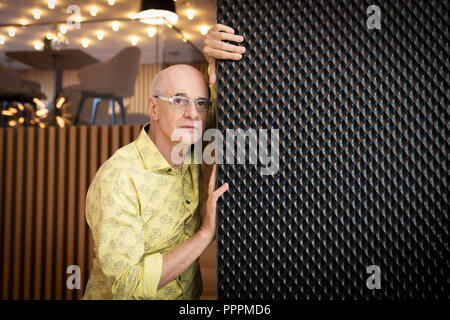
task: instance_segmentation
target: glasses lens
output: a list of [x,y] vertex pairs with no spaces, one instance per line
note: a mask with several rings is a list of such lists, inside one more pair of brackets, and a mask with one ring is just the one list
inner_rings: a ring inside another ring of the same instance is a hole
[[177,97],[177,96],[173,98],[173,104],[177,107],[183,108],[189,105],[189,99],[188,99],[184,97]]
[[210,101],[205,99],[200,99],[196,100],[196,105],[198,109],[198,110],[203,111],[207,111],[209,109]]

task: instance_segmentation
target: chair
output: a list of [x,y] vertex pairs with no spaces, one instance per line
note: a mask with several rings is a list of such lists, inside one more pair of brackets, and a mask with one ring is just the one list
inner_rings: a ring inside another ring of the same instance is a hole
[[[46,99],[45,94],[41,92],[41,87],[39,83],[23,79],[21,75],[17,71],[9,69],[0,64],[0,94],[1,110],[4,110],[8,108],[8,104],[12,102],[19,102],[23,104],[28,103],[32,105],[36,110],[36,104],[33,98]],[[3,127],[3,117],[2,115],[0,123]],[[24,116],[23,111],[20,111],[20,115]]]
[[34,105],[33,98],[46,99],[46,95],[40,91],[41,87],[39,83],[23,79],[21,75],[17,71],[6,68],[0,64],[0,101],[13,101],[28,102]]
[[107,61],[99,63],[88,65],[79,70],[78,74],[80,81],[81,96],[73,124],[76,125],[85,102],[89,98],[93,98],[93,103],[90,122],[92,126],[95,122],[98,105],[101,100],[107,99],[110,103],[112,125],[116,124],[114,106],[116,101],[119,105],[123,123],[125,123],[125,110],[123,102],[123,98],[134,96],[134,88],[140,61],[141,49],[136,47],[129,47],[122,50],[116,55]]

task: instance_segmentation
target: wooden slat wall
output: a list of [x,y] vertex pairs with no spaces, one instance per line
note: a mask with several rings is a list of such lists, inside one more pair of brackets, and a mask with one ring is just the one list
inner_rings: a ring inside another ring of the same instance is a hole
[[[87,189],[99,166],[119,148],[135,139],[139,133],[142,126],[106,126],[100,127],[74,126],[65,128],[16,128],[0,129],[0,218],[1,242],[0,250],[1,268],[0,280],[1,286],[0,299],[80,299],[84,290],[84,285],[88,278],[93,256],[93,245],[91,233],[86,223],[84,209]],[[81,290],[69,290],[66,286],[67,275],[66,268],[73,264],[81,267],[83,286]]]
[[[141,129],[140,125],[128,126],[83,126],[36,128],[14,128],[0,129],[0,280],[1,287],[0,299],[81,299],[89,275],[93,257],[93,242],[91,233],[85,219],[85,197],[90,183],[100,165],[106,160],[119,148],[136,139]],[[200,259],[204,284],[203,299],[215,299],[216,291],[216,255],[214,242]],[[66,270],[69,265],[78,265],[82,273],[80,290],[69,290],[66,285],[67,277]]]

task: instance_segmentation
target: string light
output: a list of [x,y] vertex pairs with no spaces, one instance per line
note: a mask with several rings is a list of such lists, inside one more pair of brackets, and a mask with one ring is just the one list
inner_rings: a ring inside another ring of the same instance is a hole
[[45,108],[44,108],[37,110],[35,114],[37,115],[35,116],[42,117],[47,115],[49,110]]
[[64,119],[62,117],[58,116],[56,117],[56,121],[59,127],[65,127]]
[[16,33],[16,29],[12,27],[8,28],[8,34],[10,37],[14,37]]
[[136,36],[132,36],[131,35],[130,40],[131,45],[136,46],[138,42],[138,38]]
[[82,42],[82,46],[85,48],[87,48],[89,45],[89,40],[85,38],[84,38],[80,41]]
[[61,24],[59,28],[61,33],[64,34],[66,34],[67,30],[67,25],[65,24]]
[[112,25],[112,30],[116,32],[119,30],[120,24],[119,22],[115,21],[116,22],[112,22],[111,27]]
[[5,36],[1,35],[0,35],[0,45],[4,45],[6,37],[5,39]]
[[33,98],[33,102],[40,108],[45,108],[45,105],[41,100],[37,98]]
[[202,35],[206,35],[207,31],[208,33],[209,27],[206,25],[201,25],[199,29],[200,29],[200,32]]
[[113,6],[115,5],[115,0],[108,0],[108,5]]
[[28,20],[26,19],[21,19],[19,22],[20,24],[24,26],[28,24]]
[[91,16],[96,16],[98,12],[98,8],[96,6],[92,6],[89,8]]
[[59,109],[61,108],[65,101],[66,100],[65,97],[60,97],[58,100],[57,105],[56,103],[56,108]]
[[193,20],[195,15],[195,11],[191,9],[190,9],[185,12],[186,16],[188,19],[189,20]]
[[98,40],[102,40],[104,37],[104,32],[102,31],[97,31],[96,35]]
[[42,50],[44,45],[42,41],[36,41],[35,40],[34,45],[35,50]]
[[54,38],[54,34],[50,32],[49,31],[46,35],[46,37],[48,40],[52,40]]
[[55,8],[55,2],[57,1],[53,0],[47,0],[47,2],[48,8],[53,9]]
[[35,9],[31,12],[33,13],[33,17],[34,19],[39,20],[41,16],[41,10],[37,9]]

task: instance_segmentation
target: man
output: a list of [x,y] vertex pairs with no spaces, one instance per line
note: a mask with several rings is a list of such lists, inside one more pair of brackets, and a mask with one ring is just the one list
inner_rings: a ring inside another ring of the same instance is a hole
[[193,154],[185,158],[184,164],[174,160],[173,151],[181,143],[180,139],[173,141],[173,133],[178,131],[183,143],[191,145],[201,139],[206,123],[207,112],[211,105],[207,85],[203,76],[198,70],[186,65],[176,65],[163,70],[155,77],[152,87],[152,95],[148,103],[150,122],[144,126],[137,140],[121,148],[101,166],[89,188],[86,200],[86,217],[93,234],[95,245],[94,263],[83,299],[199,299],[202,287],[198,258],[215,238],[216,222],[216,200],[229,188],[226,183],[214,191],[216,169],[214,165],[208,187],[208,197],[202,214],[201,170],[200,165],[193,163]]

